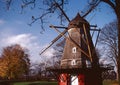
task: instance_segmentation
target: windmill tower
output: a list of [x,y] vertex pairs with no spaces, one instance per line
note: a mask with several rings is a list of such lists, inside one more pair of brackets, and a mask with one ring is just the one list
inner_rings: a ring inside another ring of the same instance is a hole
[[89,24],[86,20],[84,20],[78,13],[77,16],[72,20],[70,22],[68,26],[68,36],[66,38],[66,43],[64,49],[63,55],[61,61],[61,67],[64,68],[78,68],[82,67],[84,68],[86,67],[86,63],[88,59],[88,62],[92,60],[91,55],[91,49],[93,48],[90,48],[90,44],[91,44],[93,43],[89,43],[90,39],[91,39],[89,35],[90,35],[89,32],[90,34],[89,29],[90,31]]

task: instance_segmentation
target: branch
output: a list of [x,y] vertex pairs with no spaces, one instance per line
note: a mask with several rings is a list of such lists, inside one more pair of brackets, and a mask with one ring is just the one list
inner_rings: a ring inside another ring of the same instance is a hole
[[115,65],[116,66],[117,66],[116,59],[113,59],[115,58],[110,56],[110,55],[106,55],[110,58],[111,58]]
[[60,20],[61,24],[63,20],[63,16],[69,21],[70,21],[68,17],[65,13],[63,9],[64,9],[64,4],[67,4],[66,2],[68,1],[66,0],[57,0],[59,1],[53,0],[44,0],[43,4],[48,6],[48,9],[45,11],[52,11],[54,13],[57,9],[58,7],[58,11],[61,13],[58,14],[58,18],[59,16],[61,21]]
[[34,16],[32,16],[32,22],[27,25],[30,25],[31,27],[32,24],[39,20],[40,20],[41,24],[42,31],[43,30],[45,30],[43,24],[44,26],[44,19],[43,18],[52,12],[47,12],[43,14],[39,17],[38,18],[34,18]]
[[[30,26],[38,20],[40,20],[41,24],[41,27],[44,31],[44,25],[43,27],[44,22],[43,18],[49,14],[52,13],[54,13],[58,7],[60,9],[58,10],[62,13],[59,15],[63,15],[59,17],[62,19],[62,16],[66,16],[64,17],[69,21],[70,21],[68,17],[65,13],[63,9],[64,0],[62,0],[60,4],[58,4],[55,0],[51,1],[49,1],[45,0],[44,2],[43,0],[43,4],[48,6],[48,8],[44,10],[47,12],[43,13],[40,17],[36,18],[35,19],[33,15],[32,17],[32,22],[29,24]],[[32,1],[34,2],[29,2],[28,5],[32,3],[34,3],[35,0]],[[61,7],[62,5],[62,9]],[[27,4],[26,3],[26,5],[27,5]],[[62,22],[62,21],[61,20],[61,22]]]
[[[100,0],[94,2],[94,0],[93,0],[93,4],[90,4],[89,2],[90,9],[81,17],[86,17],[89,13],[93,11],[95,8],[96,7],[99,5],[100,1]],[[88,6],[88,8],[89,8],[89,7]]]
[[62,13],[68,21],[69,23],[70,21],[68,17],[64,11],[56,1],[55,3],[57,8],[58,7]]
[[12,0],[7,0],[6,3],[7,9],[9,10]]
[[109,0],[101,0],[101,1],[106,3],[110,5],[114,10],[116,9],[114,4]]
[[36,0],[26,1],[28,0],[22,0],[23,4],[21,6],[22,9],[31,4],[34,4],[34,8],[35,6],[35,5]]

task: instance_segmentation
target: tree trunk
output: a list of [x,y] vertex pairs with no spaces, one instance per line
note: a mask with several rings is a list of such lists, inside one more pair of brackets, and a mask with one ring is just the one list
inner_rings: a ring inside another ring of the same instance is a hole
[[120,85],[120,11],[118,9],[120,9],[120,7],[117,8],[116,12],[118,23],[118,52],[117,65],[118,78],[119,84]]
[[118,24],[118,56],[117,60],[118,68],[117,66],[118,73],[118,77],[119,85],[120,85],[120,15],[119,13]]

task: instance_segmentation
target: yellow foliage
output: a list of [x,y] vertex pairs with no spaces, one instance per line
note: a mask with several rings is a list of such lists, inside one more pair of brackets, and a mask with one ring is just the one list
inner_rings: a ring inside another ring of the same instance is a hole
[[25,51],[18,45],[14,45],[9,47],[4,48],[2,55],[0,59],[0,76],[4,78],[4,77],[11,78],[15,78],[23,75],[27,72],[28,72],[30,64],[29,61],[28,55],[26,55]]

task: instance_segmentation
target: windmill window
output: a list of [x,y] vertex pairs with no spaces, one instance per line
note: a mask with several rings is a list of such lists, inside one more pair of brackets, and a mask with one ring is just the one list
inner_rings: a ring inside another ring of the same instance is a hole
[[74,58],[71,62],[71,65],[76,65],[76,60]]
[[72,49],[72,53],[76,53],[77,51],[76,47],[73,47]]

